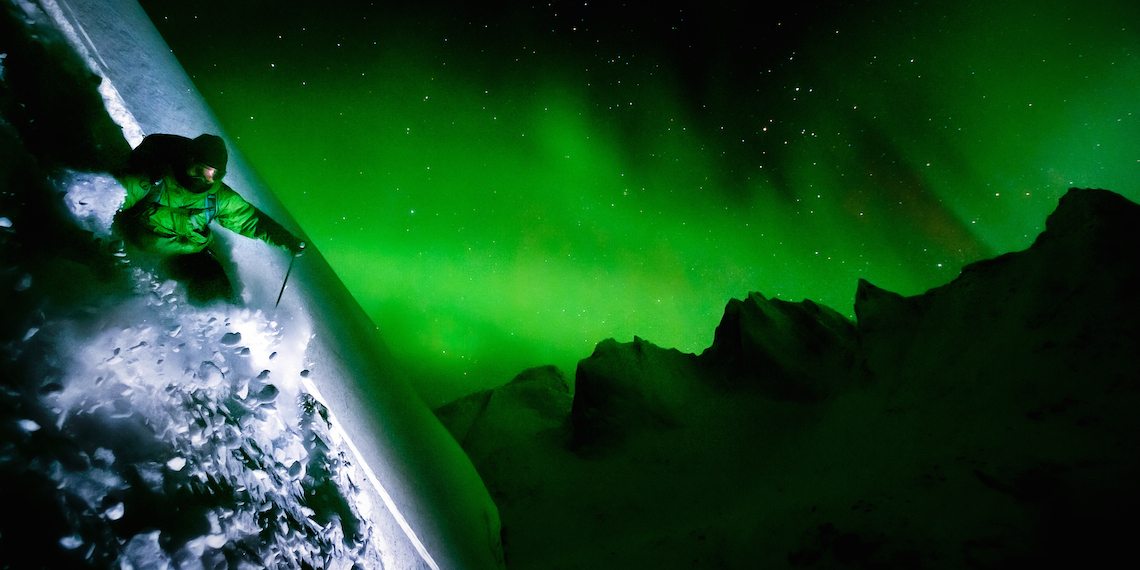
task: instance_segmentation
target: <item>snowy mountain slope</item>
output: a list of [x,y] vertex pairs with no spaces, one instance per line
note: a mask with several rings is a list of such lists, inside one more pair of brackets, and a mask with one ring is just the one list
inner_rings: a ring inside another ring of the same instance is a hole
[[790,303],[756,294],[730,302],[710,348],[698,355],[663,349],[639,338],[627,344],[608,339],[578,365],[573,403],[558,382],[512,384],[450,404],[438,411],[471,455],[502,510],[506,554],[512,568],[650,567],[659,568],[828,568],[1099,567],[1131,554],[1131,539],[1140,528],[1131,513],[1140,505],[1140,431],[1137,350],[1140,346],[1139,259],[1140,206],[1106,190],[1073,190],[1064,197],[1032,248],[968,266],[954,282],[907,299],[864,282],[858,285],[855,324],[812,302]]
[[[280,308],[273,307],[288,258],[258,242],[220,235],[245,304],[191,307],[180,284],[156,279],[144,265],[117,252],[108,225],[123,193],[108,173],[144,132],[221,132],[137,5],[130,2],[44,2],[5,3],[0,14],[0,225],[3,389],[0,393],[0,474],[7,513],[0,523],[0,563],[36,567],[239,567],[490,568],[500,566],[497,514],[470,463],[386,358],[375,331],[316,251],[299,261]],[[230,184],[280,221],[292,223],[231,146]]]

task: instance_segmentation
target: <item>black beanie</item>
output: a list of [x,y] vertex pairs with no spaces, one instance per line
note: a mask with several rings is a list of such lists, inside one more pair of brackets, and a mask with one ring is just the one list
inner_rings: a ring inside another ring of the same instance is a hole
[[215,135],[207,134],[202,134],[191,141],[191,154],[194,162],[205,164],[225,173],[228,160],[228,153],[223,139]]

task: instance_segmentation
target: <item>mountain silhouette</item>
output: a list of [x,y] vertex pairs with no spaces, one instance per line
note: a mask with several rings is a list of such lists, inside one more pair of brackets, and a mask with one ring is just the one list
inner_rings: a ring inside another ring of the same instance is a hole
[[792,303],[755,293],[728,303],[711,346],[698,355],[665,349],[637,337],[631,342],[603,341],[578,366],[573,385],[552,368],[529,370],[505,386],[456,401],[437,411],[472,458],[501,509],[508,564],[512,568],[832,568],[1094,567],[1127,555],[1138,525],[1133,514],[1140,501],[1135,482],[1140,474],[1140,387],[1136,355],[1140,342],[1139,206],[1106,189],[1070,189],[1030,248],[966,266],[953,282],[907,298],[860,280],[856,287],[855,322],[811,301]]

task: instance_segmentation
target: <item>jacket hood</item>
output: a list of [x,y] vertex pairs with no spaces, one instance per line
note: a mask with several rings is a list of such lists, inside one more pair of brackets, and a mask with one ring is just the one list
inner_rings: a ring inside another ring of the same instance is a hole
[[193,162],[205,164],[218,170],[221,174],[225,173],[228,160],[228,153],[224,140],[215,135],[203,134],[190,141],[190,155]]

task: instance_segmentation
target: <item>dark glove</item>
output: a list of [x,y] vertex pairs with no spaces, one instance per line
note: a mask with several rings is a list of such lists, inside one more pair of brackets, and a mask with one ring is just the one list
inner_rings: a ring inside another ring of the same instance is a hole
[[305,241],[297,240],[289,245],[289,249],[294,257],[300,257],[305,253],[307,245]]

